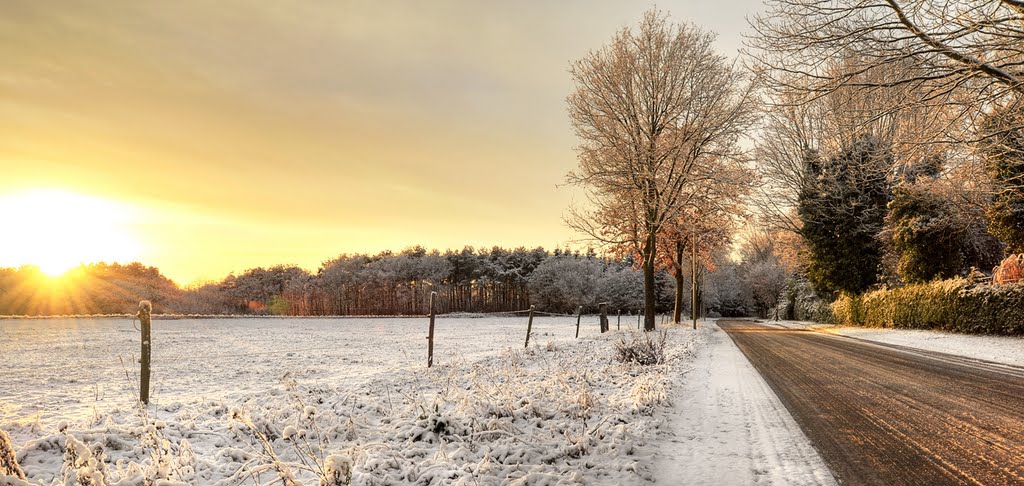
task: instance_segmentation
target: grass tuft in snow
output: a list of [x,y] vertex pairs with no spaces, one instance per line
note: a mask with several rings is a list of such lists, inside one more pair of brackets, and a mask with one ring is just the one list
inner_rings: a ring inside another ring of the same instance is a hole
[[622,363],[636,363],[642,365],[652,365],[665,363],[666,356],[667,332],[663,330],[657,333],[649,332],[638,333],[632,332],[629,340],[624,336],[615,344],[616,358]]

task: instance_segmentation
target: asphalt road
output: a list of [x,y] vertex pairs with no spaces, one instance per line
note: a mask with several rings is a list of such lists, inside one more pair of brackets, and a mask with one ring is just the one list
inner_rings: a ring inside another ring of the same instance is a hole
[[919,485],[968,484],[1024,484],[1024,369],[893,345],[884,345],[811,331],[786,329],[744,321],[719,321],[719,326],[726,331],[784,403],[824,459],[840,484]]

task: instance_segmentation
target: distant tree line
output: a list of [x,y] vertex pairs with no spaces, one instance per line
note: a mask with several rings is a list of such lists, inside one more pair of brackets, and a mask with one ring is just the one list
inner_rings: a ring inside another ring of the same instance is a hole
[[[611,309],[635,314],[643,305],[643,280],[631,257],[612,259],[598,257],[594,252],[496,247],[481,251],[470,247],[442,252],[415,246],[398,253],[387,251],[375,255],[345,254],[324,262],[315,273],[296,266],[284,265],[250,269],[215,282],[181,288],[154,268],[139,263],[82,265],[55,279],[30,266],[0,269],[0,315],[54,315],[121,314],[134,312],[139,300],[152,300],[155,313],[274,315],[316,316],[321,315],[421,315],[426,313],[431,292],[437,292],[436,310],[440,313],[478,313],[519,311],[534,305],[539,311],[570,313],[582,305],[585,312],[595,312],[600,302],[608,302]],[[659,313],[672,308],[675,282],[666,272],[659,272],[657,279]]]

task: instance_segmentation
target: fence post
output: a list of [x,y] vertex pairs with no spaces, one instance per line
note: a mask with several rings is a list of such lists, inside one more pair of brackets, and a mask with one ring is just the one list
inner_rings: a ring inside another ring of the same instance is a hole
[[152,304],[147,299],[139,302],[139,310],[136,316],[140,319],[141,327],[141,340],[140,401],[144,404],[149,404],[149,391],[151,367],[151,322]]
[[638,330],[641,329],[641,310],[638,310]]
[[433,357],[434,338],[435,318],[435,302],[437,294],[437,291],[432,291],[429,300],[429,326],[427,339],[428,341],[428,360],[427,364],[428,368],[432,367]]
[[602,334],[609,331],[609,324],[607,314],[607,303],[599,303],[600,315],[600,326]]
[[617,310],[617,330],[621,330],[621,309]]
[[577,338],[579,337],[580,323],[581,318],[582,306],[579,306],[577,312],[577,319],[576,332],[575,337]]
[[529,309],[528,325],[526,339],[524,349],[528,348],[530,337],[532,330],[532,324],[534,312],[534,305],[531,305]]

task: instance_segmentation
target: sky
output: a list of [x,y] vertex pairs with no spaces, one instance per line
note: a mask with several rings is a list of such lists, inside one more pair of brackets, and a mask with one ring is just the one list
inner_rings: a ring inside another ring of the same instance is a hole
[[[49,2],[0,0],[0,243],[0,267],[32,263],[57,271],[80,261],[142,261],[182,284],[218,279],[257,266],[296,264],[312,270],[340,253],[394,251],[418,244],[430,248],[563,246],[580,238],[562,223],[568,206],[583,202],[579,190],[562,184],[577,162],[564,98],[574,89],[567,70],[570,62],[609,42],[617,30],[635,24],[652,1],[385,1]],[[747,17],[762,8],[759,1],[714,2],[679,0],[656,2],[675,20],[693,22],[719,34],[717,48],[731,57],[741,48]]]

